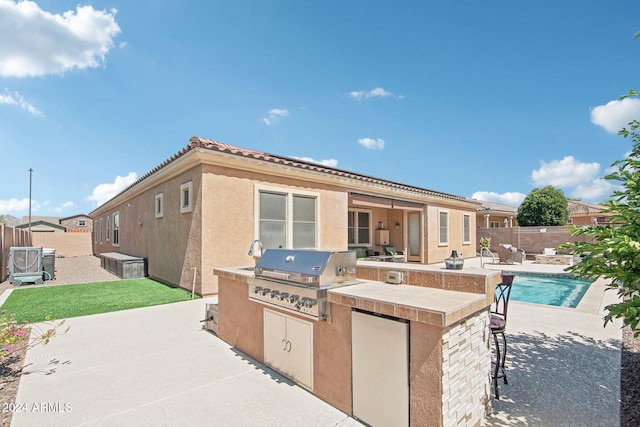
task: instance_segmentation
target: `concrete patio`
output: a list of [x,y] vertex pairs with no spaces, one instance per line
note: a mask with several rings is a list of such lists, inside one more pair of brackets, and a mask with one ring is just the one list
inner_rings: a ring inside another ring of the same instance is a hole
[[[604,307],[617,301],[617,295],[612,291],[605,291],[605,281],[599,280],[594,283],[575,309],[511,301],[509,306],[507,331],[508,343],[507,367],[508,385],[499,382],[500,400],[492,400],[493,412],[486,421],[486,426],[611,426],[620,425],[620,389],[621,321],[603,327]],[[522,264],[484,264],[484,268],[516,272],[520,271],[546,273],[562,273],[565,266],[537,264],[532,261],[526,261]],[[480,266],[479,257],[465,262],[465,266]]]
[[[26,404],[27,410],[14,413],[12,426],[131,425],[355,426],[359,423],[266,367],[236,352],[214,335],[201,329],[204,307],[214,298],[69,319],[70,333],[53,340],[49,345],[34,347],[28,351],[16,403]],[[604,426],[619,425],[621,331],[618,323],[603,328],[603,306],[615,300],[615,294],[604,291],[604,283],[595,283],[576,310],[516,302],[510,304],[507,330],[509,342],[507,365],[508,385],[500,384],[501,399],[492,401],[493,412],[486,421],[486,426]],[[562,267],[525,262],[525,265],[484,264],[484,268],[518,271],[558,272]],[[478,258],[465,260],[465,268],[480,267]]]

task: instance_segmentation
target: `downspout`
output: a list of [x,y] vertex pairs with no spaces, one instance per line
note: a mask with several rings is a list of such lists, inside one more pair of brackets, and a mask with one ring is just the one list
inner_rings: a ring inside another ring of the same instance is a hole
[[195,267],[193,267],[194,273],[193,272],[192,287],[192,292],[191,299],[194,299],[195,289],[197,272],[197,268]]

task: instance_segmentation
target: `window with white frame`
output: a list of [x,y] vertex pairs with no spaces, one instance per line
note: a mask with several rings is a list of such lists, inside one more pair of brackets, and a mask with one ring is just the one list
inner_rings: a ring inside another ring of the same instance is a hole
[[102,244],[103,242],[103,224],[104,226],[103,218],[100,218],[99,223],[99,243]]
[[315,248],[317,243],[317,194],[300,194],[288,191],[284,192],[262,189],[257,192],[258,220],[258,235],[264,248]]
[[489,224],[489,228],[500,228],[500,222],[498,221],[490,221]]
[[192,192],[193,190],[192,181],[190,181],[185,183],[180,186],[180,213],[184,213],[191,212],[193,209],[192,202],[193,204],[193,197]]
[[439,211],[439,244],[444,245],[448,244],[448,230],[449,226],[448,221],[448,212],[444,211]]
[[163,204],[164,206],[163,197],[163,193],[159,193],[155,195],[155,204],[154,202],[155,208],[155,218],[162,218],[163,216]]
[[86,220],[82,219],[79,219],[78,222],[78,226],[86,226]]
[[315,231],[316,233],[316,198],[294,194],[292,197],[292,240],[293,248],[314,248],[316,245]]
[[106,221],[106,241],[110,241],[111,235],[111,220],[110,216],[107,216]]
[[465,244],[469,244],[471,240],[471,216],[468,214],[463,214],[463,243]]
[[370,246],[371,244],[371,211],[359,210],[349,210],[348,215],[348,245],[353,246],[359,245]]
[[113,215],[113,245],[119,245],[119,230],[120,226],[119,221],[119,212],[115,212]]

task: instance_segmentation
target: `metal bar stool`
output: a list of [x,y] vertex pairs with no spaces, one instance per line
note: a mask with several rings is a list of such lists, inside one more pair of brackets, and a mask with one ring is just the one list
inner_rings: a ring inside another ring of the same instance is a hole
[[493,337],[496,358],[492,363],[492,376],[495,395],[495,399],[499,399],[498,379],[502,377],[504,384],[508,384],[505,368],[505,364],[507,349],[507,342],[505,332],[507,321],[507,312],[512,284],[515,275],[507,274],[502,274],[502,283],[496,285],[494,302],[491,308],[490,326]]

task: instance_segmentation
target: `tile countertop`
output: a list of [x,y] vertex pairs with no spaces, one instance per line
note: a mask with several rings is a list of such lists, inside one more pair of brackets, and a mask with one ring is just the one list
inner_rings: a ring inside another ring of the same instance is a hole
[[369,281],[365,281],[356,284],[328,290],[328,301],[332,303],[397,317],[441,327],[448,327],[472,314],[487,308],[485,295],[481,294],[454,291],[408,285],[398,285]]
[[[448,327],[470,315],[487,308],[486,296],[482,294],[456,291],[401,284],[397,285],[374,281],[361,280],[354,284],[328,289],[328,301],[332,303],[419,322],[441,327]],[[214,274],[233,280],[246,283],[249,277],[254,277],[253,267],[214,268]]]

